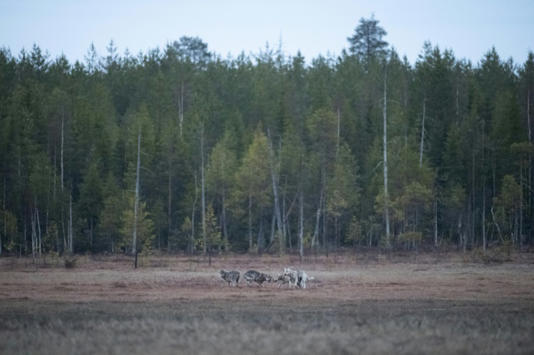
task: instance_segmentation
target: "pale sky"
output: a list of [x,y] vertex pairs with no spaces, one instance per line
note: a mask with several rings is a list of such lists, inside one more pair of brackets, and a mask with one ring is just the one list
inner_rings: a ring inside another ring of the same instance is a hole
[[452,49],[457,57],[471,59],[475,65],[493,45],[504,59],[512,57],[516,63],[524,63],[529,50],[534,51],[534,0],[450,0],[432,1],[416,0],[388,1],[384,0],[364,1],[353,0],[307,1],[274,0],[268,1],[240,0],[199,0],[181,1],[159,0],[106,0],[81,1],[69,0],[0,0],[0,47],[8,47],[15,56],[23,48],[30,49],[35,42],[54,58],[63,53],[71,60],[83,60],[92,41],[99,55],[105,55],[105,47],[112,38],[122,54],[127,47],[132,54],[158,47],[163,49],[166,44],[185,35],[199,37],[208,44],[208,49],[225,58],[229,53],[236,57],[242,50],[247,54],[259,52],[267,43],[276,48],[281,38],[283,51],[289,55],[295,55],[299,49],[309,62],[320,54],[340,54],[343,48],[348,48],[346,38],[352,34],[361,17],[367,18],[374,14],[388,34],[385,39],[413,63],[421,51],[424,41],[428,40],[442,48]]

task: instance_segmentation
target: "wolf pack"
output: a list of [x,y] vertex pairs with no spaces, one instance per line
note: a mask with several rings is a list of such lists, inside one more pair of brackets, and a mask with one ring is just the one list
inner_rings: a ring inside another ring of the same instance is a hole
[[[269,274],[260,272],[256,270],[248,270],[243,274],[243,278],[246,282],[248,286],[255,284],[261,286],[266,282],[269,283],[277,283],[279,288],[283,286],[306,289],[308,281],[314,280],[314,277],[310,277],[305,271],[291,268],[284,268],[283,272],[279,273],[274,277]],[[224,281],[230,286],[238,286],[241,275],[239,271],[231,270],[232,271],[220,270],[220,275],[223,281]]]

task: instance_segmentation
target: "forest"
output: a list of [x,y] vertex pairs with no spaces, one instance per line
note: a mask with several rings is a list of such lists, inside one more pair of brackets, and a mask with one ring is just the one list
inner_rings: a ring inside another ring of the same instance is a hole
[[534,242],[532,102],[534,98],[534,53],[522,64],[501,58],[493,47],[476,63],[454,57],[454,52],[425,42],[417,60],[412,64],[385,41],[386,32],[375,18],[361,19],[347,39],[347,48],[338,56],[303,57],[300,53],[290,56],[268,45],[258,53],[224,58],[210,50],[199,37],[185,37],[144,53],[120,53],[112,41],[103,56],[91,45],[83,61],[69,62],[64,55],[52,58],[37,45],[14,56],[7,47],[0,49],[0,255],[39,256],[51,253],[148,253],[152,251],[198,254],[240,252],[305,255],[346,249],[417,250],[486,250],[500,245],[525,251]]

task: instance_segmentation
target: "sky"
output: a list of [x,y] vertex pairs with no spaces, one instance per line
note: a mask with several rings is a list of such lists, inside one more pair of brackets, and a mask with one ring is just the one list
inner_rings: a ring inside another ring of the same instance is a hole
[[272,49],[280,46],[286,55],[295,55],[299,49],[309,62],[319,55],[339,55],[344,48],[348,48],[347,37],[352,34],[360,19],[374,15],[388,34],[384,39],[396,48],[397,52],[413,63],[421,52],[424,42],[429,41],[443,49],[452,49],[457,58],[466,58],[476,64],[493,45],[504,60],[512,57],[515,63],[524,63],[529,51],[534,51],[534,0],[449,0],[445,1],[421,0],[386,1],[332,0],[328,1],[274,0],[267,1],[251,0],[198,0],[180,1],[158,0],[106,0],[81,1],[67,0],[0,0],[0,47],[8,47],[13,55],[18,55],[22,48],[29,49],[36,43],[53,58],[65,54],[70,61],[83,60],[91,43],[95,44],[98,54],[104,56],[108,44],[112,39],[122,55],[127,47],[132,55],[158,47],[162,49],[169,43],[185,35],[199,37],[208,44],[208,49],[224,58],[229,55],[256,54],[268,44]]

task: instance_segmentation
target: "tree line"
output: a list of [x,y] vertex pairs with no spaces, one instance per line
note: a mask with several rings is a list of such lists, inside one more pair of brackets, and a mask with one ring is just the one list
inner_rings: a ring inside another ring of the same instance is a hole
[[493,47],[476,65],[427,42],[413,66],[382,38],[387,34],[376,19],[361,19],[349,40],[349,48],[336,57],[317,56],[308,64],[300,53],[290,56],[268,46],[258,53],[222,59],[199,38],[187,37],[144,53],[119,55],[112,41],[103,57],[91,46],[83,62],[70,63],[64,55],[52,59],[36,45],[14,57],[6,47],[0,51],[0,254],[40,256],[44,253],[123,252],[160,249],[170,252],[205,253],[219,252],[324,253],[341,248],[483,248],[504,244],[524,248],[533,243],[534,219],[532,161],[533,156],[531,111],[534,87],[534,53],[522,65],[501,58]]

